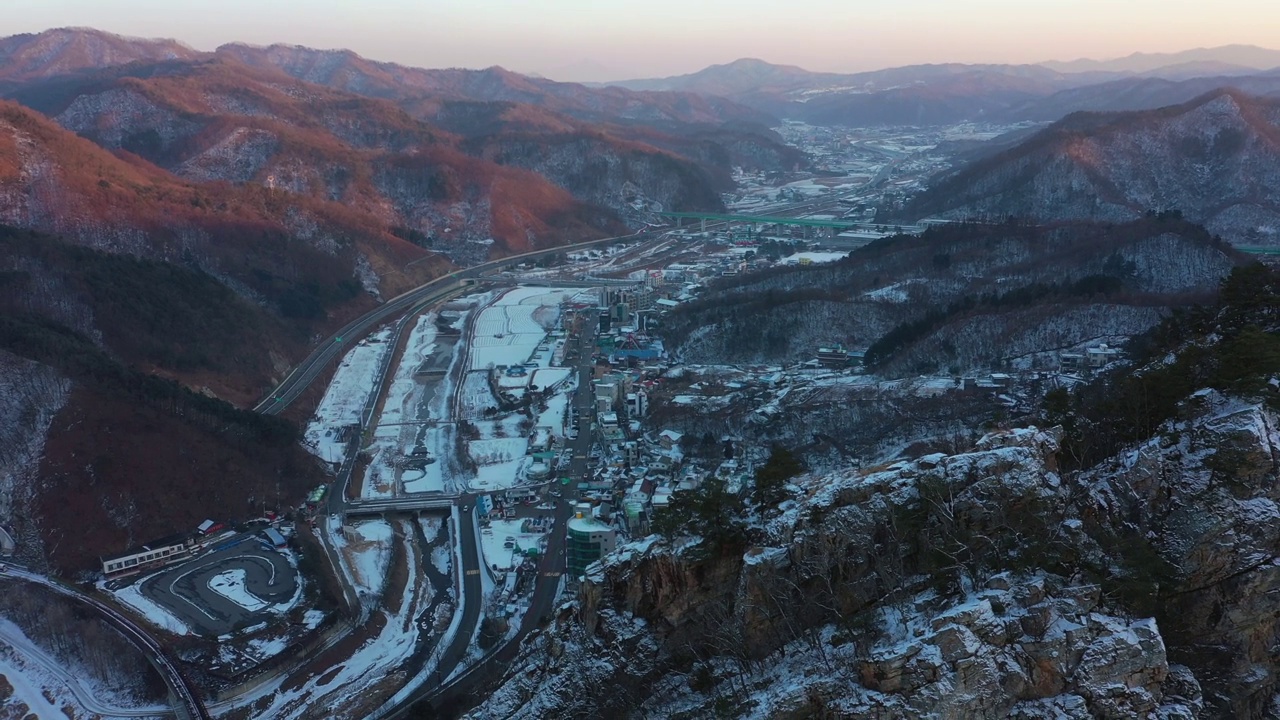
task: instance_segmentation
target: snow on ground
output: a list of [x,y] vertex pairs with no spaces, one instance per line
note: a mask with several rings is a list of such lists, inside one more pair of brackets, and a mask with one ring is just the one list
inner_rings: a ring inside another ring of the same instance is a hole
[[390,349],[389,341],[393,333],[392,327],[386,327],[359,343],[346,354],[306,430],[304,443],[313,454],[328,462],[340,462],[344,459],[345,445],[336,441],[338,428],[358,423],[384,356]]
[[[448,592],[452,601],[439,604],[432,619],[432,629],[438,629],[444,623],[445,617],[449,618],[448,624],[435,641],[435,648],[416,676],[404,683],[396,693],[384,703],[374,716],[382,716],[384,712],[392,706],[399,704],[433,675],[443,652],[452,643],[458,632],[464,614],[456,603],[461,585],[461,574],[451,574],[453,584]],[[457,567],[461,567],[461,542],[450,542],[446,549],[454,555],[452,562]],[[451,511],[451,527],[456,528],[460,525],[459,509],[454,505]],[[480,573],[483,582],[488,573]],[[464,668],[460,663],[454,673]],[[432,518],[438,525],[442,520]]]
[[529,463],[530,458],[525,455],[515,460],[482,466],[478,467],[476,478],[471,484],[471,489],[475,491],[495,491],[509,488],[520,484]]
[[[347,659],[330,670],[316,674],[299,688],[281,691],[279,680],[267,685],[262,691],[237,700],[236,705],[242,707],[263,697],[272,697],[270,706],[254,713],[254,717],[266,717],[284,720],[314,715],[316,707],[333,708],[335,717],[350,717],[336,713],[338,709],[356,706],[364,707],[371,695],[387,687],[388,677],[412,655],[418,644],[419,626],[415,620],[430,605],[431,591],[414,596],[415,583],[406,583],[404,600],[400,604],[400,611],[393,614],[384,608],[376,611],[384,617],[377,635],[370,637]],[[381,538],[389,542],[392,536],[391,524],[381,521],[360,523],[359,534],[365,538]],[[405,553],[409,578],[420,577],[417,553]],[[406,536],[411,532],[406,523],[401,529]]]
[[547,368],[540,368],[534,371],[531,384],[540,389],[544,389],[566,380],[572,376],[572,369],[567,367],[549,367]]
[[[480,529],[481,545],[486,566],[492,567],[496,565],[500,571],[514,568],[520,561],[519,553],[535,547],[540,553],[545,545],[546,535],[541,533],[526,533],[521,531],[522,520],[495,520],[491,521],[490,527]],[[509,548],[504,545],[509,541],[514,545]]]
[[241,568],[233,568],[214,575],[208,582],[208,587],[216,593],[251,612],[260,610],[270,604],[255,596],[245,587],[246,571]]
[[479,465],[489,465],[509,462],[524,457],[528,449],[528,439],[524,437],[507,437],[501,438],[474,440],[468,443],[468,449],[470,457]]
[[562,433],[566,423],[566,416],[570,397],[568,392],[561,392],[547,399],[547,409],[539,414],[537,425],[551,427],[553,432]]
[[15,714],[11,717],[29,718],[33,716],[38,720],[52,720],[68,717],[62,711],[45,697],[45,688],[49,687],[50,692],[60,703],[67,704],[71,698],[53,692],[53,688],[48,685],[49,681],[42,677],[38,670],[10,660],[0,653],[0,676],[6,679],[13,688],[13,696],[6,698],[0,698],[0,714],[8,714],[2,712],[21,703],[27,707],[29,714]]
[[[385,498],[395,496],[399,458],[414,442],[419,426],[401,424],[419,419],[418,411],[424,387],[415,377],[416,371],[432,354],[436,348],[436,312],[427,312],[418,318],[406,341],[404,354],[392,375],[381,413],[377,419],[371,444],[367,449],[372,458],[365,471],[361,486],[361,498]],[[436,483],[428,476],[429,468],[413,476],[415,491],[423,491]]]
[[0,696],[0,717],[9,717],[6,711],[15,708],[18,702],[26,704],[29,714],[14,717],[64,720],[68,717],[158,717],[168,714],[168,707],[151,705],[143,707],[126,692],[111,689],[97,682],[81,667],[69,667],[49,653],[44,646],[31,640],[20,627],[0,617],[0,676],[6,677],[14,689],[10,697]]
[[152,624],[162,629],[177,635],[187,635],[192,634],[190,628],[173,614],[153,602],[142,594],[139,589],[139,582],[115,591],[109,591],[117,601],[131,608]]
[[393,535],[391,525],[383,520],[366,520],[350,524],[340,533],[334,533],[331,541],[345,560],[352,574],[351,580],[357,589],[369,594],[375,594],[381,591],[390,558]]
[[[468,442],[468,453],[477,466],[476,477],[470,484],[471,489],[479,491],[493,491],[514,487],[522,482],[531,459],[528,455],[528,438],[519,435],[518,426],[523,417],[516,413],[500,420],[477,423],[482,438]],[[500,426],[502,437],[496,436]]]
[[432,515],[420,515],[418,520],[423,533],[428,541],[433,540],[438,534],[443,523],[443,517]]
[[302,620],[303,625],[309,630],[316,629],[323,620],[326,614],[323,610],[315,609],[309,609],[304,614]]
[[893,284],[874,290],[865,293],[864,296],[870,299],[890,302],[895,303],[901,303],[909,301],[909,296],[906,290],[912,283],[908,281]]
[[432,548],[431,556],[431,560],[434,566],[443,574],[449,575],[451,567],[451,548],[447,545],[439,545]]
[[519,365],[529,361],[559,317],[559,306],[569,291],[535,287],[520,287],[508,291],[482,310],[475,323],[472,341],[471,370],[479,370],[491,367]]
[[495,407],[495,400],[489,388],[487,372],[467,372],[460,393],[460,401],[461,419],[476,420],[484,417],[484,411],[488,408]]
[[844,259],[848,256],[848,252],[801,252],[782,258],[778,263],[784,265],[791,265],[805,263],[823,263],[832,262]]

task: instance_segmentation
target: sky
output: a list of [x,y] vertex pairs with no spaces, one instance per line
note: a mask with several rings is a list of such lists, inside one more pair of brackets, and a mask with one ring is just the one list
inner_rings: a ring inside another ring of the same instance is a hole
[[964,62],[1016,63],[1089,58],[1109,59],[1137,52],[1165,52],[1238,43],[1280,47],[1280,12],[1273,0],[763,0],[277,0],[0,0],[0,36],[66,26],[86,26],[126,35],[175,38],[203,51],[233,41],[261,44],[280,42],[322,48],[347,48],[372,59],[425,67],[501,67],[560,80],[599,81],[682,74],[746,56],[818,71],[852,72],[919,63]]

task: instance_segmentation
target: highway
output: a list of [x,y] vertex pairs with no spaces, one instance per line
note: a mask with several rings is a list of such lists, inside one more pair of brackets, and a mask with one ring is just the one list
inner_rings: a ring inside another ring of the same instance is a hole
[[87,606],[106,620],[113,626],[150,661],[160,674],[168,689],[174,705],[174,714],[180,718],[194,720],[206,720],[211,717],[200,698],[198,691],[186,678],[157,642],[146,632],[127,617],[99,601],[72,588],[40,575],[8,564],[0,579],[17,579],[41,585]]
[[302,394],[330,363],[348,348],[349,344],[362,338],[378,326],[392,318],[406,313],[416,305],[431,303],[490,271],[512,264],[565,252],[570,252],[613,243],[646,239],[645,230],[628,235],[606,238],[514,255],[453,272],[400,295],[348,323],[326,339],[287,375],[278,386],[253,408],[257,412],[273,415],[283,411]]
[[[565,496],[557,505],[554,525],[549,534],[545,553],[541,559],[530,605],[523,617],[519,631],[512,639],[496,648],[478,662],[444,684],[425,684],[407,697],[404,702],[379,716],[383,718],[402,718],[426,705],[427,709],[441,707],[461,699],[474,699],[476,691],[500,678],[511,661],[517,656],[521,641],[551,617],[566,569],[565,548],[567,523],[572,514],[572,503],[577,494],[577,483],[588,480],[588,459],[593,443],[594,396],[592,386],[592,355],[597,324],[590,318],[578,338],[578,382],[573,403],[581,429],[568,446],[571,451],[571,460],[567,476],[573,480],[564,490]],[[478,559],[474,566],[467,562],[464,554],[464,564],[469,579],[472,567],[478,568]],[[478,571],[475,580],[474,598],[480,594]],[[472,619],[469,624],[465,615],[463,625],[473,627],[478,618]],[[471,587],[464,587],[469,596],[473,591]],[[459,645],[460,632],[454,643]],[[448,677],[448,671],[438,677]],[[465,644],[460,651],[465,652]]]
[[[451,497],[458,511],[456,532],[461,551],[462,595],[459,599],[460,625],[439,656],[434,681],[421,684],[401,702],[381,710],[377,717],[404,717],[416,703],[425,701],[434,706],[462,697],[501,676],[507,664],[514,659],[524,638],[550,618],[566,571],[565,553],[566,529],[578,483],[588,479],[588,459],[593,443],[594,398],[592,384],[595,319],[590,317],[578,337],[578,385],[573,403],[581,429],[567,445],[572,454],[567,474],[573,480],[556,509],[555,518],[539,568],[530,603],[516,636],[452,679],[445,682],[469,652],[483,606],[482,568],[474,518],[476,495],[468,493]],[[288,407],[350,345],[399,314],[403,318],[391,347],[396,347],[407,320],[418,309],[458,293],[488,272],[516,262],[618,242],[651,239],[645,232],[553,248],[500,259],[452,273],[399,296],[351,322],[318,346],[255,410],[272,415]],[[346,493],[364,431],[376,421],[372,416],[391,372],[384,361],[356,433],[325,504],[328,516],[342,518],[353,507],[366,505],[349,503]],[[323,543],[338,576],[349,606],[359,605],[332,548]],[[578,285],[598,286],[600,281],[582,283],[546,281],[547,286]],[[464,332],[461,346],[466,353],[469,332]],[[795,208],[833,203],[832,199],[824,203],[805,203]],[[409,506],[392,508],[387,502],[387,510],[412,510]],[[458,400],[451,402],[456,415]]]

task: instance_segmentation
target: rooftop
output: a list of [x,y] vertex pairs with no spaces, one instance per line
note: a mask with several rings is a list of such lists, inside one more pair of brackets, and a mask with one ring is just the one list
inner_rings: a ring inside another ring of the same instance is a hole
[[612,527],[604,523],[593,517],[573,517],[568,522],[568,530],[583,533],[611,531]]

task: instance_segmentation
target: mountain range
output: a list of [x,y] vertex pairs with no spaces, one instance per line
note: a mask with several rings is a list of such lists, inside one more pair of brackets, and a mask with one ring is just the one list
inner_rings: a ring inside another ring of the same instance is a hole
[[[1024,117],[1086,103],[1165,102],[1219,81],[1116,76],[1111,70],[1069,74],[1037,66],[925,66],[843,77],[743,60],[673,82],[602,88],[526,77],[503,70],[428,70],[374,62],[345,51],[230,45],[204,53],[173,41],[128,39],[84,28],[0,38],[0,221],[6,224],[0,268],[0,301],[9,318],[0,333],[3,378],[48,377],[55,394],[17,393],[11,448],[48,440],[58,458],[112,456],[112,462],[51,465],[36,451],[21,455],[16,473],[41,490],[0,511],[7,518],[39,518],[24,530],[48,561],[72,569],[86,561],[59,540],[85,524],[108,546],[131,541],[120,518],[142,501],[134,475],[162,478],[146,488],[148,502],[187,504],[192,513],[232,514],[220,493],[193,494],[237,467],[244,484],[230,494],[288,498],[311,478],[286,444],[231,443],[225,427],[258,428],[259,421],[234,409],[251,404],[301,356],[310,342],[381,300],[457,267],[497,256],[635,229],[659,210],[718,210],[735,166],[781,174],[808,162],[768,128],[794,107],[835,122],[897,123],[980,117]],[[918,210],[952,215],[1013,214],[1110,219],[1175,207],[1235,240],[1274,226],[1274,105],[1236,91],[1149,115],[1073,116],[1012,150],[985,159],[920,201]],[[1100,199],[1093,210],[1059,202],[1067,186]],[[1280,76],[1257,74],[1232,80],[1265,95]],[[75,517],[40,510],[60,497],[75,498]],[[184,410],[183,431],[168,427],[164,415],[195,403],[204,410]],[[190,454],[148,452],[171,443],[182,434]],[[115,488],[111,503],[92,505],[96,483]],[[53,412],[84,419],[49,430]],[[1142,172],[1137,162],[1159,157],[1159,177]],[[130,443],[113,441],[112,423],[129,429]],[[152,376],[174,384],[160,391],[146,384]],[[132,298],[145,298],[145,309],[130,311]],[[296,484],[275,483],[288,468]]]
[[349,53],[239,46],[201,53],[173,41],[128,39],[88,29],[64,29],[0,39],[0,389],[7,399],[0,429],[9,449],[0,483],[0,520],[20,535],[33,563],[74,571],[85,567],[93,548],[120,547],[207,515],[234,516],[247,496],[284,504],[321,480],[294,442],[296,426],[236,409],[251,405],[304,354],[312,342],[375,304],[454,268],[506,254],[628,232],[660,209],[722,209],[719,191],[731,187],[731,166],[789,171],[807,160],[767,129],[767,116],[726,100],[679,94],[602,90],[532,79],[503,71],[426,71],[371,63]]
[[[1280,52],[1251,46],[1228,46],[1169,54],[1135,55],[1121,60],[1019,65],[977,65],[955,64],[917,65],[851,74],[812,72],[793,66],[771,64],[759,59],[742,59],[689,74],[665,78],[622,81],[611,85],[635,90],[692,92],[723,97],[781,117],[828,125],[931,125],[984,120],[1007,122],[1054,120],[1078,110],[1143,109],[1186,100],[1217,86],[1248,84],[1251,92],[1280,93],[1280,79],[1273,70],[1280,67]],[[1193,91],[1180,84],[1192,80]],[[1212,78],[1212,87],[1205,87],[1205,78]]]
[[1003,219],[1011,215],[1047,221],[1082,219],[1116,222],[1133,219],[1150,212],[1176,212],[1241,245],[1273,245],[1280,237],[1280,100],[1259,98],[1233,89],[1216,90],[1183,104],[1139,112],[1072,114],[1010,149],[968,165],[936,181],[903,212],[912,217],[935,214],[945,217]]

